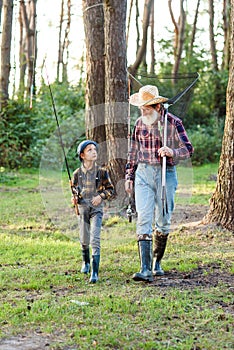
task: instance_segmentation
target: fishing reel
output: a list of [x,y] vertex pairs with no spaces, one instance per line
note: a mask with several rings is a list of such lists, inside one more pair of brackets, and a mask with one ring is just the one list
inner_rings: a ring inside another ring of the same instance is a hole
[[126,213],[129,223],[130,222],[132,222],[132,218],[133,214],[131,203],[130,202],[127,208]]

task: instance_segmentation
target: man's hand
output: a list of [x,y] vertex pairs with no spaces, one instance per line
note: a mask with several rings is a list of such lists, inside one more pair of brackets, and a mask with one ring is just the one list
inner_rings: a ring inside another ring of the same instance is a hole
[[161,147],[158,151],[158,154],[162,157],[166,156],[169,157],[173,157],[174,154],[172,149],[166,146],[163,146],[165,147]]
[[129,194],[131,194],[133,189],[133,181],[131,180],[126,180],[125,183],[125,191]]

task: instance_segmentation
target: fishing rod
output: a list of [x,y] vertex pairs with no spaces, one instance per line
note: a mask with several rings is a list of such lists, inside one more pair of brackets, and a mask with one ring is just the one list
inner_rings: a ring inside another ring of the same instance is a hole
[[59,138],[60,144],[62,149],[66,167],[67,172],[69,179],[70,187],[74,200],[74,205],[76,214],[79,215],[77,200],[79,194],[77,190],[73,184],[70,172],[66,155],[62,138],[62,136],[58,119],[55,103],[51,87],[47,70],[46,68],[46,72],[48,87],[49,87],[50,95],[52,103],[54,113],[57,125]]

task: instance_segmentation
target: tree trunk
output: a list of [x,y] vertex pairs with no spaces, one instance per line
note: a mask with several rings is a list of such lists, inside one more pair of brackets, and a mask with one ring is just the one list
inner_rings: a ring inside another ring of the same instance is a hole
[[129,68],[130,73],[134,76],[136,72],[140,65],[144,60],[144,59],[146,56],[147,43],[148,33],[148,29],[150,21],[150,16],[152,9],[152,7],[154,0],[145,0],[143,18],[143,34],[141,46],[140,46],[138,51],[137,52],[136,60],[135,61]]
[[208,1],[209,9],[209,29],[210,43],[211,57],[213,70],[216,72],[218,71],[217,51],[216,48],[216,47],[214,35],[214,0],[210,0]]
[[194,18],[192,32],[190,44],[190,57],[194,56],[193,55],[193,51],[195,39],[195,37],[197,29],[197,23],[199,10],[200,4],[200,0],[197,0],[197,4]]
[[6,105],[9,98],[9,94],[8,89],[9,85],[10,67],[11,69],[10,62],[11,43],[12,29],[13,7],[13,0],[3,0],[4,19],[2,31],[1,56],[1,68],[0,91],[0,106],[1,108]]
[[[71,20],[71,0],[67,0],[67,17],[66,26],[64,32],[64,36],[63,33],[63,28],[65,19],[64,8],[64,0],[62,0],[61,5],[60,17],[59,30],[59,46],[58,51],[57,72],[57,81],[62,82],[68,82],[68,77],[67,68],[69,53],[68,46],[69,48],[69,42],[68,38],[70,30]],[[66,52],[66,56],[65,58],[65,54]]]
[[222,69],[226,69],[227,70],[229,69],[230,51],[230,0],[224,0],[223,3],[223,25],[224,39],[223,58],[222,65]]
[[[26,95],[29,96],[35,93],[35,70],[34,68],[36,64],[36,0],[30,0],[26,7],[24,0],[20,1],[20,10],[22,22],[22,40],[20,50],[21,54],[24,52],[23,58],[24,56],[26,59],[27,71],[28,75],[27,78],[27,82]],[[21,80],[20,85],[24,85]],[[23,77],[20,78],[23,79]]]
[[227,100],[226,107],[227,105],[225,126],[220,159],[216,189],[210,201],[210,206],[209,211],[204,220],[205,223],[209,223],[214,222],[229,230],[234,231],[234,111],[233,107],[234,101],[234,88],[233,90],[234,82],[234,0],[231,0],[231,15],[230,44],[231,50],[230,57],[229,80],[227,90]]
[[101,163],[105,163],[106,146],[104,142],[106,140],[105,123],[105,61],[104,38],[104,21],[103,4],[102,0],[82,0],[85,35],[86,49],[86,118],[86,134],[87,138],[92,139],[101,144],[101,149],[99,152],[99,159]]
[[116,185],[119,180],[124,178],[127,153],[127,139],[128,93],[126,55],[126,12],[127,0],[122,0],[120,3],[119,0],[105,0],[104,3],[105,27],[105,49],[106,59],[105,64],[106,70],[105,74],[106,84],[105,90],[106,104],[106,111],[105,115],[106,121],[106,134],[108,162],[111,172],[113,182]]
[[[173,77],[174,75],[175,78],[179,71],[180,65],[183,49],[184,44],[185,26],[186,18],[186,14],[183,7],[184,0],[180,0],[180,14],[179,18],[178,23],[176,22],[172,8],[172,0],[168,1],[169,10],[173,24],[174,24],[175,37],[174,42],[174,63],[172,71]],[[174,82],[175,84],[175,79]]]

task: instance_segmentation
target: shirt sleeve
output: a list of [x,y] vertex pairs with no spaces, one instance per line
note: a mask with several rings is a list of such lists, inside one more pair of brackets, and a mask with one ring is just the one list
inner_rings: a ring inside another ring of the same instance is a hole
[[100,195],[103,200],[109,200],[114,197],[115,192],[114,187],[109,174],[107,170],[105,169],[101,169],[100,172],[100,183],[97,190],[98,194]]
[[175,123],[176,129],[177,147],[173,149],[174,157],[174,158],[179,159],[186,159],[192,156],[192,155],[194,151],[193,147],[188,137],[182,122],[180,119],[177,119]]

